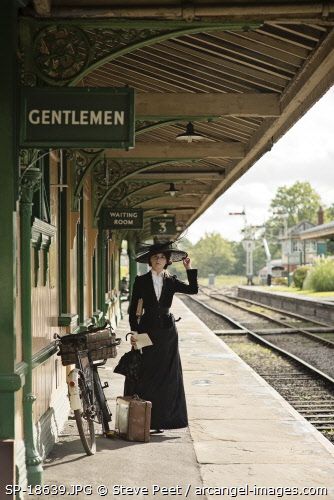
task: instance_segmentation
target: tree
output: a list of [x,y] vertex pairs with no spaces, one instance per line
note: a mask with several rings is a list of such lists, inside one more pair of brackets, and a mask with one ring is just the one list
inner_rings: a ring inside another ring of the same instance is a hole
[[331,204],[329,207],[325,208],[324,213],[325,211],[325,222],[330,222],[334,221],[334,204]]
[[246,254],[242,244],[242,242],[232,242],[231,244],[235,259],[232,272],[236,275],[243,276],[246,274]]
[[226,240],[217,232],[210,233],[207,233],[193,246],[192,255],[194,261],[194,265],[198,268],[200,276],[205,277],[212,273],[216,275],[221,274],[231,274],[233,270],[233,266],[236,259],[235,258],[231,242]]
[[297,181],[292,185],[279,187],[274,198],[271,202],[271,208],[275,213],[288,214],[288,228],[304,220],[316,223],[317,221],[317,214],[321,201],[319,194],[313,189],[309,182],[303,182]]
[[266,256],[262,240],[257,240],[255,249],[253,253],[253,267],[254,275],[256,275],[259,273],[260,269],[266,265]]
[[274,242],[284,230],[284,226],[291,227],[295,225],[303,220],[307,220],[317,224],[317,213],[321,204],[321,199],[317,192],[312,187],[309,182],[296,182],[290,186],[283,186],[279,187],[274,198],[272,200],[270,205],[273,215],[265,222],[266,230],[265,235],[268,241]]
[[[235,258],[235,262],[233,268],[233,274],[240,275],[246,275],[246,252],[243,247],[242,242],[232,242],[233,251]],[[260,269],[266,265],[266,257],[261,237],[255,240],[255,248],[253,252],[253,269],[254,275],[257,275]]]
[[[324,209],[324,222],[326,223],[333,222],[334,220],[334,203]],[[334,255],[334,239],[333,237],[327,241],[327,254],[330,255]]]

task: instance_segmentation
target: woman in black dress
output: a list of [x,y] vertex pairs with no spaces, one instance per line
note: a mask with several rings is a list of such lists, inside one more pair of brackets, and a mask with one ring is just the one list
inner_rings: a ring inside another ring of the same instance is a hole
[[[142,367],[140,379],[135,383],[126,379],[124,390],[125,395],[137,394],[141,398],[152,402],[151,428],[156,430],[182,428],[188,426],[187,411],[184,390],[181,364],[178,346],[178,335],[173,314],[168,310],[171,306],[174,293],[179,292],[190,294],[198,293],[197,269],[191,269],[191,262],[186,253],[177,249],[172,243],[151,245],[146,251],[137,256],[137,262],[147,262],[152,268],[148,273],[136,277],[133,288],[129,311],[129,317],[131,332],[148,333],[153,345],[142,349]],[[185,283],[170,275],[166,269],[170,263],[182,260],[187,273],[189,284]],[[143,313],[139,322],[136,314],[139,299],[143,299]],[[136,346],[135,337],[131,335],[131,345]]]

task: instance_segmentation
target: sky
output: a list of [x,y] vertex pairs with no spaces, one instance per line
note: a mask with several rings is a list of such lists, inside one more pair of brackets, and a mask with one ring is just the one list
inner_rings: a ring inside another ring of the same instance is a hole
[[248,224],[261,225],[269,216],[270,202],[274,197],[278,188],[284,185],[289,186],[298,181],[308,181],[321,197],[324,207],[334,203],[334,86],[280,139],[280,140],[237,181],[201,216],[189,227],[186,237],[195,244],[207,232],[217,231],[225,238],[231,241],[239,241],[243,238],[241,231],[245,222],[243,216],[231,216],[228,212],[240,212],[245,209]]

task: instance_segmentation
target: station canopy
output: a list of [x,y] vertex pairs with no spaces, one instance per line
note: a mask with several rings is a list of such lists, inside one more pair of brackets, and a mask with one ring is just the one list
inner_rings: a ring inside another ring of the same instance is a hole
[[301,240],[317,239],[321,238],[334,240],[334,223],[333,221],[328,223],[315,226],[306,230],[302,231],[299,236]]
[[[102,207],[118,205],[144,209],[144,229],[141,237],[150,238],[150,218],[167,215],[175,216],[178,232],[193,222],[244,173],[332,86],[334,78],[334,1],[238,1],[121,0],[33,0],[22,10],[21,25],[22,40],[33,55],[33,69],[38,85],[93,87],[133,87],[136,93],[135,116],[135,148],[128,150],[106,149],[93,166],[97,215]],[[182,140],[187,131],[195,135],[195,141]]]

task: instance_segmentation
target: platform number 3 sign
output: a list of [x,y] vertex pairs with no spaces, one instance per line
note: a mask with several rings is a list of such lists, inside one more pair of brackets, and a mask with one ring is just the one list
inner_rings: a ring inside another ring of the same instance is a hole
[[160,233],[160,234],[168,232],[167,231],[167,223],[164,221],[163,221],[159,222],[159,224],[160,228],[158,232]]
[[175,217],[173,216],[168,216],[166,217],[155,217],[151,218],[151,234],[154,235],[171,235],[175,234],[176,230],[175,225]]

